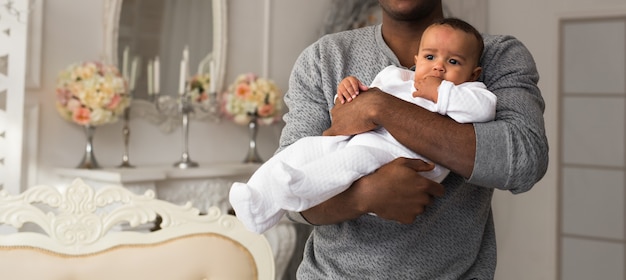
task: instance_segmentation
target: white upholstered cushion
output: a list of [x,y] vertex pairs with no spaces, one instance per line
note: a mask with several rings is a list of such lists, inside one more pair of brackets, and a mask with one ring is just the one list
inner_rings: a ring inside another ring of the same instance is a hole
[[[113,186],[96,191],[77,179],[64,193],[47,186],[34,187],[17,196],[12,196],[0,191],[0,222],[20,228],[24,222],[34,223],[40,227],[43,233],[31,232],[22,232],[0,235],[0,280],[63,280],[138,279],[187,280],[220,279],[232,280],[243,279],[274,279],[274,266],[272,252],[264,236],[246,231],[234,216],[224,215],[216,208],[210,208],[207,215],[198,215],[199,211],[187,205],[180,206],[156,199],[149,193],[141,196],[133,194],[121,187]],[[153,232],[119,231],[119,223],[129,223],[134,226],[151,222],[158,216],[162,218],[161,229]],[[43,211],[33,205],[43,202],[57,211]]]

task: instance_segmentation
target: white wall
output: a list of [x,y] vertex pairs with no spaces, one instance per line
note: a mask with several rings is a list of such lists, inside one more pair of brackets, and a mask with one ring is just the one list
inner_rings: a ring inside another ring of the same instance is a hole
[[557,52],[557,28],[556,9],[557,3],[553,0],[532,0],[526,1],[500,0],[498,1],[489,1],[489,32],[495,34],[507,34],[514,35],[526,45],[534,56],[540,75],[540,86],[546,105],[546,109],[544,114],[548,138],[550,145],[550,163],[548,172],[542,181],[529,192],[519,195],[502,192],[495,192],[493,204],[498,244],[498,262],[496,279],[518,280],[527,279],[555,279],[557,266],[556,257],[557,204],[556,185],[557,131]]
[[[82,157],[85,141],[82,129],[78,126],[61,119],[54,107],[55,97],[54,91],[56,75],[61,69],[74,62],[100,59],[103,50],[102,1],[57,0],[45,1],[41,74],[41,88],[27,92],[39,100],[41,107],[39,157],[39,182],[49,182],[56,179],[54,168],[76,166]],[[327,6],[329,1],[271,1],[272,16],[271,49],[269,60],[268,78],[275,80],[281,89],[286,90],[289,73],[294,61],[301,50],[316,39]],[[264,1],[228,0],[229,33],[226,84],[230,83],[239,73],[250,72],[262,74]],[[239,162],[245,157],[248,136],[247,127],[235,125],[226,120],[216,124],[197,122],[192,120],[190,126],[189,152],[192,159],[201,163],[224,162]],[[137,166],[152,164],[172,164],[180,159],[182,137],[179,129],[170,134],[164,134],[155,126],[142,119],[133,119],[131,123],[130,162]],[[94,144],[97,161],[104,167],[112,167],[120,164],[123,151],[122,122],[97,127]],[[266,160],[275,152],[282,125],[262,126],[258,135],[260,156]],[[305,11],[301,14],[292,14],[293,9]],[[307,6],[306,10],[300,8]]]
[[548,172],[542,181],[531,191],[525,194],[515,196],[501,192],[496,193],[493,204],[495,214],[498,242],[498,264],[496,278],[509,280],[522,279],[555,279],[557,268],[557,181],[556,167],[559,147],[557,146],[558,120],[557,90],[558,82],[558,23],[560,18],[578,15],[597,15],[626,14],[626,2],[619,0],[602,0],[596,1],[574,0],[532,0],[526,1],[501,0],[489,2],[489,32],[496,34],[512,34],[522,40],[534,55],[541,77],[539,84],[546,102],[545,118],[547,133],[550,144],[550,164]]
[[[493,201],[498,237],[498,258],[497,279],[554,279],[556,274],[556,247],[557,199],[556,195],[557,123],[557,78],[558,18],[564,15],[608,12],[626,14],[626,3],[622,0],[531,0],[525,1],[499,0],[489,2],[488,31],[494,34],[511,34],[523,41],[534,55],[541,77],[540,85],[546,102],[545,121],[551,148],[550,153],[551,163],[547,175],[531,192],[516,196],[498,191]],[[74,167],[82,156],[84,137],[80,128],[61,119],[54,108],[54,85],[57,72],[74,61],[98,59],[102,50],[102,3],[98,1],[68,0],[45,1],[42,58],[42,87],[28,93],[39,98],[41,107],[39,159],[40,181],[47,182],[55,178],[54,167]],[[289,72],[299,52],[316,38],[329,1],[273,0],[271,4],[271,26],[268,76],[276,81],[281,88],[286,89]],[[264,1],[229,0],[229,50],[226,80],[228,84],[239,72],[262,72]],[[240,161],[245,154],[247,134],[245,128],[226,122],[215,124],[192,122],[189,147],[192,159],[201,162]],[[179,132],[164,136],[156,127],[142,120],[132,120],[131,125],[131,163],[138,166],[157,163],[169,164],[179,160],[181,138]],[[100,127],[96,133],[95,148],[97,158],[102,166],[114,166],[120,163],[122,152],[121,123]],[[280,126],[261,128],[259,152],[267,159],[276,149]]]

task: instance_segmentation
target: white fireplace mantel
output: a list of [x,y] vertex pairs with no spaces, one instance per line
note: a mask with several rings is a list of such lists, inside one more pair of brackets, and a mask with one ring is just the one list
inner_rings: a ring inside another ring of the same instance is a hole
[[165,165],[145,166],[133,168],[114,168],[92,169],[59,168],[55,170],[57,174],[63,176],[76,176],[83,177],[104,182],[122,184],[172,179],[211,178],[236,177],[249,177],[261,165],[257,164],[237,163],[216,163],[212,164],[201,164],[200,167],[184,169],[177,168],[172,166]]

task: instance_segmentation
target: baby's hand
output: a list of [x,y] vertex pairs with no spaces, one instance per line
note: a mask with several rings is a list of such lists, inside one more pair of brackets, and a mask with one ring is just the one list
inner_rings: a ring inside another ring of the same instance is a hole
[[352,101],[358,95],[360,91],[365,91],[369,88],[362,84],[357,78],[352,76],[348,76],[341,81],[338,87],[337,94],[335,98],[335,104],[339,100],[343,105],[346,101],[348,102]]
[[415,80],[414,85],[416,90],[413,94],[413,97],[419,97],[427,99],[433,102],[437,103],[438,97],[438,88],[443,80],[440,78],[432,76],[428,76],[424,78],[419,80]]

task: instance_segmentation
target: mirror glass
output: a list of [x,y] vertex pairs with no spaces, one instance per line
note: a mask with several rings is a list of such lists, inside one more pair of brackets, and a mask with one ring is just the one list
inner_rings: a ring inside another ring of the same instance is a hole
[[[180,80],[180,63],[183,57],[184,49],[188,49],[188,72],[190,76],[200,72],[209,73],[209,62],[212,58],[215,62],[217,90],[221,89],[223,73],[223,59],[226,55],[223,48],[225,24],[225,13],[221,10],[225,8],[225,0],[124,0],[118,2],[117,16],[117,28],[113,28],[117,35],[113,37],[113,56],[117,61],[121,72],[126,67],[130,77],[131,72],[135,72],[134,99],[150,99],[148,92],[148,65],[150,61],[159,60],[159,80],[151,84],[158,84],[160,95],[175,95],[178,91]],[[132,70],[135,58],[137,66],[135,71]],[[125,56],[128,65],[124,68],[124,58]]]

